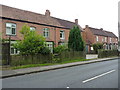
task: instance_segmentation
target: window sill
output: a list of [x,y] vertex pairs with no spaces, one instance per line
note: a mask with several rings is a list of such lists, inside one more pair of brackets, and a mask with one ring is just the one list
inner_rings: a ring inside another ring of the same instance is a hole
[[61,38],[59,39],[64,40],[66,38]]
[[16,36],[16,34],[6,34],[6,36]]

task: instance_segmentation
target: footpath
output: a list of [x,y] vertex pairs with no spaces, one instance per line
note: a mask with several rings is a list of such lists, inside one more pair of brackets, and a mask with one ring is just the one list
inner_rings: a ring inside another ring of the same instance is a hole
[[70,63],[57,65],[47,66],[34,67],[30,68],[19,69],[13,70],[2,70],[0,71],[1,75],[0,77],[2,78],[6,78],[16,76],[28,74],[40,72],[52,70],[64,68],[69,67],[80,65],[92,63],[104,61],[106,61],[118,59],[118,57],[113,57],[111,58],[105,58],[93,60],[83,61]]

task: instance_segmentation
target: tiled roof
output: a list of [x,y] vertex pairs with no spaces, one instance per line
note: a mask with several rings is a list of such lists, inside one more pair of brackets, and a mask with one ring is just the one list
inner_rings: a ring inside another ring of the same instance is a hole
[[106,36],[113,37],[117,37],[113,32],[103,31],[108,35]]
[[94,35],[98,35],[102,36],[113,37],[117,38],[117,37],[114,33],[100,29],[89,27],[89,28]]
[[[47,16],[40,14],[29,11],[27,11],[15,8],[10,7],[3,5],[0,5],[1,6],[2,6],[2,14],[0,14],[1,17],[5,17],[14,19],[23,20],[27,21],[34,22],[42,24],[55,26],[60,27],[61,27],[70,29],[74,26],[78,24],[73,23],[75,22],[69,22],[71,21],[64,20],[57,18],[49,16],[48,18]],[[82,29],[81,26],[78,25],[80,27],[80,29]]]

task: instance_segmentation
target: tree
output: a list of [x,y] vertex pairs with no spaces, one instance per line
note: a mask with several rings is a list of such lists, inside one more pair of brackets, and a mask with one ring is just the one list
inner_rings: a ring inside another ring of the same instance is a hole
[[99,53],[98,52],[99,49],[103,49],[103,44],[101,43],[96,43],[92,45],[95,52],[95,53]]
[[84,49],[84,43],[81,36],[81,32],[78,26],[74,26],[73,29],[72,28],[69,35],[68,48],[73,50],[76,51],[83,51]]
[[19,50],[21,54],[28,54],[33,55],[37,53],[44,53],[43,50],[44,52],[43,48],[47,49],[47,51],[49,50],[45,47],[44,43],[45,45],[45,38],[42,36],[36,33],[36,31],[30,31],[30,27],[26,25],[25,25],[21,28],[23,29],[19,32],[23,35],[23,40],[19,41],[17,41],[17,43],[13,46],[18,50]]

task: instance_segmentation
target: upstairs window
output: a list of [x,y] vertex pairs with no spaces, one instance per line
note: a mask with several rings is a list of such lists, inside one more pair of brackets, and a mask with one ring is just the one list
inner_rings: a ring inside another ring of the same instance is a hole
[[37,29],[34,27],[30,27],[30,31],[35,31]]
[[16,24],[12,23],[6,23],[6,34],[9,35],[16,35]]
[[110,43],[112,43],[112,38],[110,38]]
[[102,39],[102,42],[106,41],[105,40],[104,36]]
[[65,34],[63,30],[61,30],[60,33],[60,39],[65,39]]
[[49,37],[49,28],[44,28],[43,31],[43,36],[45,37]]
[[96,35],[96,41],[100,40],[99,39],[98,35],[97,37]]
[[107,37],[105,37],[105,42],[107,42]]

